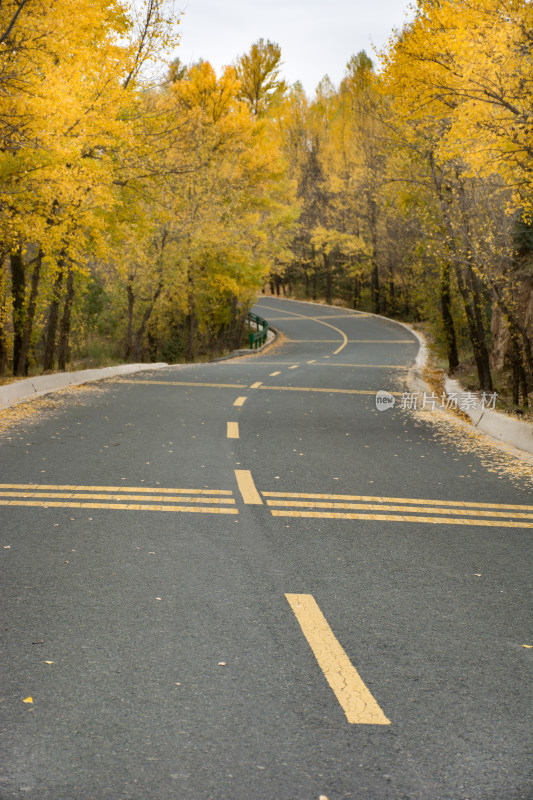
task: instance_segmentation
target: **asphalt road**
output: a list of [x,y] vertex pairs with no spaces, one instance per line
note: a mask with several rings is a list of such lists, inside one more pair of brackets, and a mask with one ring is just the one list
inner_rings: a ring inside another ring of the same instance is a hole
[[[473,445],[463,429],[434,421],[431,413],[400,408],[406,370],[418,351],[414,335],[394,322],[264,296],[255,309],[286,335],[283,342],[254,357],[147,372],[63,396],[56,405],[5,431],[0,438],[3,676],[0,700],[2,757],[0,799],[56,800],[524,800],[532,797],[529,769],[531,723],[529,681],[533,642],[527,598],[533,514],[531,483],[511,458]],[[395,393],[396,407],[378,412],[374,395],[379,388]]]

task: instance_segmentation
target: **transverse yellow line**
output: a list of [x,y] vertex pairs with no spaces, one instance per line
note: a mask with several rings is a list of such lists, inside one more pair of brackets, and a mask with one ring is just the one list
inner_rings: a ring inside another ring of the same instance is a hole
[[235,475],[239,489],[245,504],[264,505],[261,497],[255,486],[250,470],[235,470]]
[[233,422],[227,421],[227,438],[239,439],[239,427],[238,422]]
[[473,518],[468,519],[448,517],[414,516],[400,515],[363,514],[310,511],[271,510],[272,516],[308,518],[349,519],[358,520],[391,521],[418,523],[461,525],[492,527],[533,528],[533,522],[518,522],[503,520],[492,520]]
[[387,725],[391,722],[385,715],[365,685],[356,669],[351,663],[346,653],[336,638],[312,595],[302,594],[286,594],[285,596],[291,607],[320,667],[343,710],[349,723],[356,724],[367,724]]
[[127,500],[156,501],[168,503],[173,502],[177,502],[182,503],[186,502],[206,504],[235,504],[235,499],[226,497],[222,497],[162,496],[158,494],[152,495],[124,494],[101,493],[53,492],[30,492],[0,491],[0,497],[28,499],[31,498],[36,499],[40,498],[61,499],[104,500]]
[[[361,343],[384,344],[417,344],[416,340],[402,340],[398,339],[390,340],[384,340],[380,339],[376,340],[364,339],[347,339],[343,347],[347,344],[354,343],[363,344]],[[335,343],[339,340],[300,339],[300,340],[292,338],[286,337],[285,340],[288,343]],[[342,347],[335,351],[334,354],[338,353]]]
[[318,366],[330,366],[346,368],[346,367],[353,368],[361,368],[392,369],[405,370],[409,367],[406,365],[374,364],[357,364],[335,363],[329,363],[326,365],[322,363],[319,363]]
[[358,501],[392,503],[409,503],[411,504],[460,507],[487,508],[510,509],[522,511],[533,511],[533,505],[521,505],[503,504],[485,503],[462,501],[454,501],[435,499],[416,499],[397,497],[388,497],[370,496],[304,493],[286,493],[274,491],[275,492],[262,492],[264,497],[317,499],[347,501]]
[[56,485],[24,484],[6,483],[0,485],[0,489],[47,490],[63,490],[99,492],[126,492],[149,493],[182,494],[221,495],[232,495],[232,490],[189,489],[154,487],[99,486],[71,485]]
[[[322,325],[329,327],[338,333],[342,338],[342,344],[334,351],[334,355],[338,353],[345,347],[348,342],[348,338],[345,333],[335,326],[318,318],[293,312],[281,312],[286,313],[291,315],[291,319],[294,317],[302,319],[314,321]],[[305,341],[314,341],[312,340],[302,340]],[[262,308],[270,308],[264,306]]]
[[108,379],[107,382],[118,383],[136,384],[157,385],[183,386],[194,387],[228,388],[246,388],[247,384],[233,384],[197,382],[175,381],[141,380],[143,379],[118,379]]
[[220,514],[230,514],[234,515],[238,514],[238,509],[234,508],[217,508],[194,506],[182,506],[166,504],[160,505],[131,504],[117,503],[113,504],[107,503],[71,502],[62,502],[50,500],[36,501],[38,500],[0,500],[0,506],[21,506],[30,507],[53,508],[61,507],[68,508],[81,508],[115,510],[156,511],[182,512]]
[[284,506],[304,508],[315,508],[348,509],[364,511],[386,511],[401,512],[405,511],[413,513],[431,511],[432,513],[495,517],[503,518],[533,519],[533,513],[522,513],[510,511],[492,511],[479,509],[453,508],[440,508],[434,505],[429,508],[404,505],[380,504],[356,503],[339,503],[323,501],[266,500],[268,506]]
[[[261,390],[294,391],[322,393],[337,393],[357,395],[376,395],[376,391],[368,390],[341,389],[317,387],[278,386],[268,385],[260,385]],[[389,394],[401,397],[403,393],[394,391]]]

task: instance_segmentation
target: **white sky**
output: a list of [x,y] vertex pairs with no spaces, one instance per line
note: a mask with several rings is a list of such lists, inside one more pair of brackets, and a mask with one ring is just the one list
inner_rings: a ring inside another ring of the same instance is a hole
[[310,0],[176,0],[176,7],[184,12],[179,27],[181,39],[175,54],[186,64],[202,59],[209,61],[219,74],[222,66],[230,64],[240,55],[248,51],[252,43],[262,38],[271,40],[281,45],[284,77],[290,83],[300,80],[308,94],[312,95],[320,80],[327,74],[336,86],[342,79],[347,61],[353,55],[364,49],[375,62],[372,44],[379,49],[385,45],[393,29],[402,27],[407,18],[410,0]]

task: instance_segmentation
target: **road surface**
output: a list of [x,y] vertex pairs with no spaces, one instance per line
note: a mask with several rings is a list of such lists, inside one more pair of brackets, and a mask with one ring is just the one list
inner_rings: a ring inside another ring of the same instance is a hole
[[[3,657],[0,798],[43,800],[521,800],[531,798],[529,672],[533,645],[526,598],[533,523],[531,484],[517,460],[474,444],[462,428],[437,420],[438,413],[407,408],[405,373],[419,346],[408,329],[373,316],[263,296],[254,309],[285,335],[283,341],[261,355],[137,374],[57,396],[57,404],[9,427],[1,435],[0,535]],[[391,392],[395,408],[376,410],[376,391]]]

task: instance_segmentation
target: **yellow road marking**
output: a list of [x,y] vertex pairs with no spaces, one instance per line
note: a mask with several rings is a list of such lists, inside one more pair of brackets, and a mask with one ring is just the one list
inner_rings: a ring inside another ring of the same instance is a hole
[[247,399],[247,397],[243,396],[242,397],[238,397],[233,404],[235,406],[239,407],[243,406]]
[[349,340],[349,343],[368,343],[391,344],[418,344],[415,339],[403,340],[398,339],[390,340],[385,340],[377,339],[379,340],[361,339],[356,340]]
[[409,367],[406,365],[401,365],[379,364],[355,364],[337,363],[333,363],[326,365],[320,362],[319,366],[332,366],[346,368],[346,367],[355,368],[381,368],[392,369],[405,370]]
[[304,498],[308,499],[350,501],[360,501],[386,503],[395,503],[443,506],[461,507],[508,509],[522,511],[533,511],[533,505],[498,504],[434,499],[415,499],[399,497],[390,497],[370,496],[304,493],[286,493],[274,491],[275,492],[262,492],[263,496],[267,497],[290,498]]
[[158,501],[170,502],[212,504],[218,503],[223,504],[235,504],[234,498],[220,497],[165,496],[163,497],[159,494],[150,495],[128,494],[99,493],[93,492],[88,493],[76,492],[70,493],[58,491],[50,492],[38,492],[26,491],[22,492],[8,491],[0,491],[0,497],[13,498],[33,498],[70,499],[105,500],[116,500],[120,501],[125,500]]
[[297,368],[298,368],[299,365],[293,365],[289,367],[288,368],[288,369],[293,370]]
[[238,422],[233,422],[227,421],[227,438],[239,439],[239,427]]
[[[335,350],[333,354],[335,355],[341,351],[345,347],[348,342],[348,339],[345,333],[335,326],[321,319],[310,316],[305,315],[294,312],[281,312],[283,313],[287,313],[291,315],[291,320],[293,316],[294,317],[308,320],[315,321],[319,324],[329,327],[338,333],[342,338],[342,344]],[[263,308],[268,308],[270,307],[263,306]],[[313,341],[311,340],[303,340],[306,341]],[[293,340],[287,340],[290,341],[295,341]]]
[[256,382],[251,385],[250,386],[251,389],[256,389],[261,387],[262,386],[262,382]]
[[114,383],[140,384],[153,385],[166,385],[177,386],[200,387],[223,388],[247,388],[247,384],[234,384],[197,382],[175,381],[141,380],[142,379],[108,379],[107,382]]
[[102,486],[68,485],[53,485],[6,483],[0,485],[0,489],[46,490],[52,490],[100,492],[123,492],[177,494],[186,494],[190,495],[194,494],[209,495],[232,495],[232,490],[191,489],[151,487]]
[[319,665],[344,712],[349,723],[356,724],[372,724],[387,725],[391,722],[385,715],[364,683],[334,634],[312,595],[304,594],[286,594],[285,596],[290,605]]
[[[420,507],[404,505],[375,504],[361,503],[340,503],[321,501],[268,500],[266,505],[273,506],[300,507],[309,508],[323,508],[379,511],[408,512],[415,513],[428,511],[428,507]],[[533,519],[533,513],[521,513],[509,511],[490,511],[478,509],[452,508],[441,508],[431,505],[430,512],[440,514],[450,514],[506,518]]]
[[129,504],[119,503],[114,504],[106,503],[71,502],[26,500],[0,500],[0,506],[17,506],[51,508],[81,508],[115,510],[131,510],[183,512],[212,513],[210,514],[238,514],[237,508],[217,508],[193,506],[182,506],[166,504],[162,505]]
[[278,375],[282,373],[279,371],[275,371],[272,373],[270,373],[270,377],[273,377]]
[[[287,316],[281,317],[275,317],[269,316],[267,321],[292,321],[309,320],[313,321],[326,320],[349,319],[358,319],[371,316],[370,314],[364,313],[356,314],[340,314],[318,315],[309,316],[303,315],[297,315],[297,318],[293,319]],[[291,314],[294,312],[282,312],[281,313]]]
[[245,504],[263,505],[263,502],[259,493],[256,488],[250,470],[235,470],[235,475],[239,489]]
[[499,527],[533,528],[533,522],[518,522],[503,520],[492,520],[473,518],[468,519],[449,517],[441,517],[373,514],[363,514],[309,511],[271,510],[272,516],[311,518],[346,519],[359,520],[392,521],[439,524]]
[[[399,340],[401,339],[388,340],[352,339],[347,339],[346,344],[356,343],[360,344],[364,343],[395,344],[417,344],[416,340]],[[300,339],[300,340],[292,338],[286,337],[285,340],[288,343],[337,343],[339,340]],[[342,347],[333,352],[336,354]]]
[[[259,387],[263,390],[292,391],[317,392],[328,393],[337,393],[361,395],[370,395],[375,396],[377,391],[367,390],[356,390],[315,387],[280,386],[266,385]],[[401,397],[402,393],[400,392],[389,392],[390,394]],[[325,356],[327,359],[329,356]]]
[[307,364],[312,364],[316,363],[316,360],[311,360],[307,361]]

